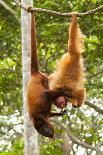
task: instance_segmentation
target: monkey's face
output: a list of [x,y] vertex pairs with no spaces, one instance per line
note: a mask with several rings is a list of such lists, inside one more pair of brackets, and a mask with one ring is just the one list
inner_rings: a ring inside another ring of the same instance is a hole
[[67,107],[67,102],[64,96],[60,96],[55,99],[55,104],[58,108],[63,109],[66,105]]

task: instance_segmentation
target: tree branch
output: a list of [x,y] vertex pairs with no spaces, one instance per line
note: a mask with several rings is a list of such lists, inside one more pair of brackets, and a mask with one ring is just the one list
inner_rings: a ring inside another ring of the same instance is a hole
[[18,21],[19,22],[18,18],[15,11],[8,6],[4,1],[0,0],[0,5],[4,7],[4,9],[5,9],[11,13],[11,14],[15,16],[15,17]]
[[94,110],[103,115],[103,110],[99,108],[95,105],[89,102],[90,101],[85,101],[85,104],[91,107],[92,108],[96,109]]
[[103,70],[100,71],[90,76],[89,78],[93,78],[97,76],[98,75],[103,73]]
[[[32,8],[31,11],[37,12],[40,13],[44,13],[42,12],[55,16],[64,16],[62,17],[66,16],[64,17],[71,16],[72,15],[72,11],[71,13],[63,13],[49,10],[40,8]],[[78,13],[78,16],[81,16],[90,15],[102,10],[103,12],[103,5],[101,5],[101,6],[95,9],[88,11],[84,13]],[[14,0],[16,4],[24,10],[26,11],[27,10],[26,7],[21,4],[18,0]]]
[[74,137],[74,136],[70,130],[70,128],[66,126],[62,123],[57,122],[59,121],[53,120],[53,122],[54,122],[63,128],[67,133],[72,142],[83,147],[87,149],[92,149],[90,150],[95,151],[101,154],[103,153],[99,148],[95,146],[93,148],[93,146],[88,144],[84,142],[80,142],[77,137]]

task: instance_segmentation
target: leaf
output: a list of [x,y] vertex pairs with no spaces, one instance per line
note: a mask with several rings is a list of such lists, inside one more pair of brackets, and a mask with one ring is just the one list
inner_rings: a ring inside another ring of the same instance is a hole
[[97,0],[90,0],[95,4],[96,4]]

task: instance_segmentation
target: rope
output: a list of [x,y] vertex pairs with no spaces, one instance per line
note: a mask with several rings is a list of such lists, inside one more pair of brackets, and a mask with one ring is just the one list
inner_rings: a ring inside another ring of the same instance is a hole
[[[68,13],[63,13],[49,10],[40,8],[32,8],[28,11],[30,12],[34,12],[43,13],[43,12],[54,16],[64,16],[62,17],[66,16],[65,17],[73,15],[72,14],[72,12]],[[103,5],[101,5],[101,6],[92,10],[90,10],[84,13],[78,13],[78,16],[82,16],[91,15],[99,11],[102,11],[103,13]],[[18,0],[14,0],[16,4],[24,10],[28,12],[27,9],[28,7],[23,6]]]

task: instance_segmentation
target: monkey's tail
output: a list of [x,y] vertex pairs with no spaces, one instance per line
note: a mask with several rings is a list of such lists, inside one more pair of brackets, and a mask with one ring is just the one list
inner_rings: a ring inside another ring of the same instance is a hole
[[74,54],[75,56],[80,55],[81,52],[82,54],[83,50],[83,45],[82,36],[83,36],[80,29],[78,25],[77,18],[77,14],[79,13],[73,13],[72,16],[71,22],[69,30],[69,34],[68,47],[68,51],[72,57]]
[[36,34],[36,28],[35,17],[33,12],[31,12],[31,74],[36,73],[34,72],[38,72],[38,62],[37,51],[37,47]]

